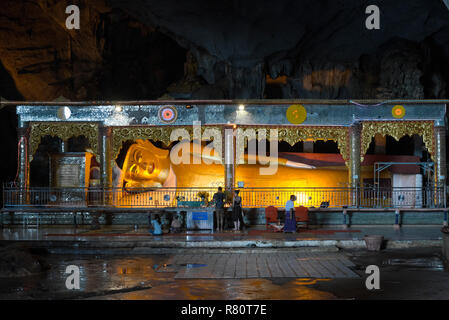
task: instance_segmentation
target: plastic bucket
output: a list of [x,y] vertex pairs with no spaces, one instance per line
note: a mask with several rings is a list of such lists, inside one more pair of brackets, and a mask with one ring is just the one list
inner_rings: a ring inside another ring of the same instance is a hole
[[367,249],[370,251],[380,251],[383,240],[383,236],[379,235],[372,235],[368,236],[365,236],[364,238],[366,245]]

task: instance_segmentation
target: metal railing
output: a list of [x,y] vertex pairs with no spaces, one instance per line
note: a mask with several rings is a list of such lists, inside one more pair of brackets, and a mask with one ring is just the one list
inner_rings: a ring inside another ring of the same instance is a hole
[[[3,208],[18,207],[101,207],[138,208],[201,207],[212,205],[213,194],[217,191],[216,188],[165,188],[143,189],[129,189],[115,188],[111,189],[93,188],[34,188],[22,189],[11,186],[3,186]],[[263,208],[268,206],[283,207],[292,194],[297,198],[295,204],[310,207],[326,207],[333,208],[350,207],[373,208],[433,208],[446,207],[445,188],[379,188],[373,187],[351,188],[342,187],[328,188],[246,188],[240,189],[240,195],[242,199],[242,206],[248,208]]]

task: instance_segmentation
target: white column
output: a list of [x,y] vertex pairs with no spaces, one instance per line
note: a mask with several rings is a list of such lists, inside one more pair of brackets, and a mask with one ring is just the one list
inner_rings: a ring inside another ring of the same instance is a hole
[[111,140],[110,142],[111,134],[111,127],[99,127],[100,135],[100,164],[101,184],[103,188],[108,188],[112,187],[112,178],[111,155]]
[[235,144],[234,129],[231,127],[225,127],[224,131],[224,154],[225,166],[224,164],[225,170],[225,189],[230,191],[234,188],[235,164]]
[[29,165],[28,144],[28,140],[29,136],[27,127],[21,127],[17,129],[19,145],[19,151],[18,174],[18,185],[20,189],[19,196],[19,200],[20,204],[25,204],[27,201],[27,190],[29,186]]
[[361,134],[361,127],[359,123],[354,123],[350,128],[350,150],[349,173],[349,184],[351,188],[353,188],[351,205],[353,206],[359,207],[360,186],[361,174],[360,170],[361,150],[361,142],[360,138]]

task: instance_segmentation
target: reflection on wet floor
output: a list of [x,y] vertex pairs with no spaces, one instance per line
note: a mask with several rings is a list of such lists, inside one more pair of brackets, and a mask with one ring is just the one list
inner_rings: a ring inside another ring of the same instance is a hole
[[148,232],[148,228],[141,226],[136,229],[132,226],[115,226],[102,226],[100,230],[90,230],[89,226],[80,226],[76,228],[71,226],[44,226],[37,228],[27,228],[19,226],[11,226],[4,228],[0,231],[0,240],[23,240],[66,241],[70,240],[87,241],[148,241],[163,242],[184,241],[188,242],[209,241],[268,240],[287,240],[291,241],[300,240],[362,240],[366,234],[380,234],[389,240],[441,240],[440,225],[412,225],[402,226],[398,231],[391,226],[354,226],[346,229],[338,225],[315,227],[295,233],[282,233],[267,232],[264,226],[252,226],[243,232],[234,233],[229,230],[219,233],[207,231],[189,231],[179,234],[165,234],[161,236],[153,236]]
[[[89,296],[96,292],[105,292],[128,289],[136,287],[150,287],[148,281],[153,273],[151,267],[146,258],[135,257],[131,258],[119,258],[91,256],[82,257],[72,256],[49,256],[45,258],[50,266],[50,270],[41,274],[28,277],[12,279],[0,279],[0,298],[40,298],[44,299],[49,298],[69,298],[73,296]],[[68,290],[65,285],[68,274],[64,273],[68,265],[74,265],[79,267],[80,275],[80,290]]]
[[[180,267],[186,269],[188,264],[192,264],[191,270],[200,270],[208,267],[192,265],[210,264],[212,262],[188,261],[181,267],[181,262],[167,263],[176,255],[114,256],[76,255],[49,255],[43,256],[51,269],[39,275],[20,278],[0,278],[0,299],[149,299],[154,300],[163,299],[228,300],[237,299],[246,300],[251,299],[272,300],[319,299],[448,299],[449,273],[444,271],[441,267],[442,262],[439,248],[405,249],[371,252],[364,250],[356,250],[344,253],[357,266],[350,268],[361,277],[344,279],[315,277],[297,277],[221,279],[174,279]],[[381,268],[381,290],[371,292],[365,288],[365,267],[374,264]],[[81,289],[77,291],[70,291],[65,288],[66,277],[65,268],[69,265],[80,266],[81,276]]]
[[[51,255],[46,257],[51,269],[37,276],[9,279],[0,279],[0,299],[69,299],[76,298],[111,299],[273,299],[335,299],[332,294],[319,291],[307,286],[323,280],[311,279],[289,279],[284,282],[275,282],[269,279],[230,279],[174,280],[174,273],[156,272],[155,266],[162,266],[169,256],[163,255],[141,256],[71,256]],[[80,290],[68,290],[65,286],[66,277],[65,270],[68,265],[77,265],[80,270]],[[201,266],[191,264],[191,267],[201,268]],[[121,290],[126,290],[129,292],[117,293]]]
[[443,262],[440,258],[436,257],[428,257],[424,258],[410,258],[412,259],[396,258],[388,259],[385,261],[383,261],[383,265],[394,266],[399,266],[406,267],[410,270],[418,269],[443,270],[444,266]]

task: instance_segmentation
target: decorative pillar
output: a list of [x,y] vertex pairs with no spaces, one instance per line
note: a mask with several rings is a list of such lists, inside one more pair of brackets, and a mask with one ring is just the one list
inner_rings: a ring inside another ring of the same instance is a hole
[[359,206],[360,182],[361,148],[361,127],[360,123],[355,123],[349,128],[350,142],[350,150],[349,173],[349,186],[353,189],[351,193],[351,204],[357,207]]
[[224,132],[224,157],[225,163],[224,167],[225,173],[225,190],[230,191],[234,188],[234,184],[235,180],[234,178],[235,174],[235,144],[234,129],[229,127],[225,127]]
[[438,187],[443,187],[446,182],[446,146],[445,127],[435,127],[435,147],[436,147],[435,151],[436,173],[436,182]]
[[445,194],[446,186],[446,177],[447,173],[446,166],[446,132],[445,127],[438,126],[434,128],[435,130],[435,179],[437,190],[436,189],[437,199],[437,206],[446,206],[446,200]]
[[100,151],[100,175],[101,186],[104,188],[112,188],[112,171],[111,160],[112,162],[111,156],[112,157],[111,153],[112,149],[111,140],[111,127],[99,127]]
[[60,152],[63,153],[67,152],[67,141],[66,141],[63,139],[61,139],[60,146]]
[[27,127],[22,127],[17,129],[18,137],[19,158],[18,169],[18,186],[20,190],[19,195],[19,204],[25,204],[27,200],[26,193],[29,186],[29,163],[28,148],[28,144],[29,132]]
[[28,128],[24,127],[22,128],[18,128],[17,131],[18,135],[19,151],[18,175],[19,188],[26,189],[29,185],[29,172],[28,149]]

